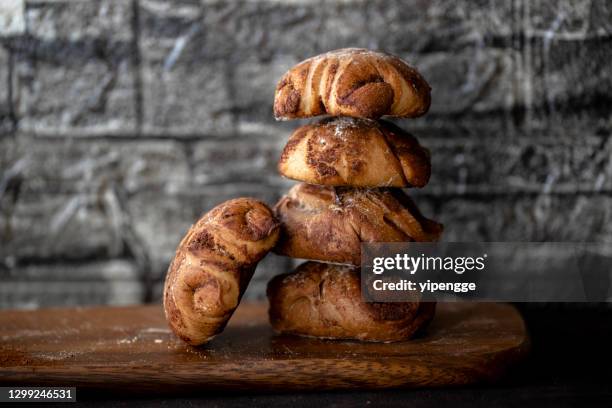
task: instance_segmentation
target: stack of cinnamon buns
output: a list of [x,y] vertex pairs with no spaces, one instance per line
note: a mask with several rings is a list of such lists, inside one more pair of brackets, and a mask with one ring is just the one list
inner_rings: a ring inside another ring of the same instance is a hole
[[424,217],[402,188],[423,187],[429,180],[431,167],[429,152],[410,134],[390,122],[381,120],[380,116],[417,117],[426,113],[430,104],[430,86],[416,70],[397,57],[363,49],[340,49],[305,60],[288,71],[277,84],[273,113],[280,120],[329,115],[320,121],[296,128],[282,152],[278,168],[283,176],[300,181],[275,205],[274,212],[280,223],[280,237],[274,249],[276,253],[294,258],[309,260],[290,273],[277,276],[268,285],[270,320],[276,331],[325,338],[346,338],[370,341],[396,341],[408,339],[434,316],[435,303],[419,301],[398,303],[367,303],[362,300],[360,282],[361,242],[436,241],[442,232],[442,225]]
[[362,301],[360,272],[361,244],[371,242],[436,241],[442,232],[441,225],[424,217],[402,188],[425,186],[430,176],[430,153],[412,136],[392,123],[379,119],[383,116],[411,118],[426,114],[430,104],[430,87],[418,72],[397,57],[362,49],[342,49],[307,59],[289,70],[277,85],[274,104],[274,114],[280,120],[327,115],[325,119],[296,129],[285,146],[278,167],[282,175],[300,181],[271,210],[264,202],[251,198],[237,198],[220,204],[205,214],[192,226],[179,244],[167,274],[164,289],[164,310],[170,327],[182,339],[192,345],[203,345],[222,331],[237,307],[259,261],[271,250],[290,257],[309,260],[290,273],[277,276],[270,281],[268,288],[270,322],[276,331],[306,336],[388,342],[408,339],[432,319],[436,304],[424,301],[416,294],[411,302],[369,303]]

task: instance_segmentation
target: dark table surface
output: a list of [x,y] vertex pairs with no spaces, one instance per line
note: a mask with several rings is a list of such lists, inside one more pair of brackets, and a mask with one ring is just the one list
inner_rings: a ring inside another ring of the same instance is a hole
[[327,392],[274,394],[258,393],[224,395],[207,393],[188,395],[180,398],[134,397],[78,393],[80,404],[92,406],[150,406],[173,407],[177,406],[240,407],[276,406],[320,408],[327,407],[381,407],[386,406],[435,407],[532,407],[612,407],[612,309],[604,306],[574,304],[570,305],[518,305],[525,317],[532,339],[532,352],[528,360],[516,368],[497,384],[471,387],[443,389],[395,390],[371,392]]

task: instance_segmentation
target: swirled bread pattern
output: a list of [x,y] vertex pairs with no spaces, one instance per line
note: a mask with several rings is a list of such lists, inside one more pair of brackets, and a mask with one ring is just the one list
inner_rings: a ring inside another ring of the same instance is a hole
[[294,66],[281,78],[276,88],[274,104],[274,116],[280,120],[309,117],[325,114],[333,116],[349,116],[375,119],[385,115],[399,117],[417,117],[425,114],[428,110],[431,102],[430,87],[418,71],[396,56],[357,48],[348,48],[333,51],[310,58]]
[[179,245],[166,277],[164,292],[164,308],[167,320],[174,333],[190,345],[199,345],[205,343],[223,330],[227,322],[238,305],[257,264],[270,250],[275,244],[279,235],[279,225],[271,211],[263,202],[250,198],[237,198],[220,204],[204,215],[196,224],[191,227]]

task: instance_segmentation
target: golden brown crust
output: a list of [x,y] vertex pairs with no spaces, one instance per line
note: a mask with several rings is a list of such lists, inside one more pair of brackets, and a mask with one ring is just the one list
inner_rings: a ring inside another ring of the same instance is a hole
[[418,71],[396,56],[357,48],[347,48],[333,51],[310,58],[291,68],[281,79],[276,88],[274,106],[274,114],[277,119],[288,119],[308,117],[326,114],[334,116],[349,116],[375,119],[385,115],[400,117],[419,117],[427,112],[431,102],[430,87]]
[[276,243],[279,235],[279,225],[271,211],[263,202],[250,198],[238,198],[224,202],[202,216],[190,229],[179,245],[166,277],[164,292],[164,308],[167,320],[174,333],[186,342],[192,345],[203,344],[222,331],[238,304],[254,271],[258,261],[262,259]]
[[442,225],[423,217],[415,205],[403,191],[398,189],[367,189],[317,186],[301,183],[292,188],[275,206],[275,213],[281,224],[281,235],[274,251],[280,254],[295,258],[310,259],[345,264],[360,265],[361,255],[361,242],[370,242],[436,241],[442,233]]
[[282,153],[278,166],[279,172],[284,176],[312,184],[338,186],[371,187],[422,187],[427,184],[431,171],[429,151],[421,146],[414,137],[390,122],[345,117],[326,118],[316,123],[299,127],[292,134]]
[[365,303],[361,298],[360,273],[358,268],[312,262],[306,262],[298,267],[294,272],[277,276],[269,282],[267,292],[270,303],[269,316],[272,325],[277,332],[337,339],[355,339],[365,341],[390,342],[407,340],[431,321],[435,311],[435,302],[420,302],[416,293],[414,302]]

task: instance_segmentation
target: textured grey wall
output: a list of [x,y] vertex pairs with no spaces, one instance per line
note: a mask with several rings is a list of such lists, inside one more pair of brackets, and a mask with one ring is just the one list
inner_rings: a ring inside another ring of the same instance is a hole
[[[271,1],[29,0],[11,24],[6,5],[0,19],[0,307],[32,307],[40,305],[141,302],[158,299],[163,275],[177,243],[194,218],[215,204],[233,196],[252,195],[273,203],[292,183],[276,175],[276,160],[289,132],[299,122],[275,123],[271,113],[274,85],[284,71],[303,58],[338,47],[358,46],[384,50],[400,55],[418,67],[433,86],[433,106],[425,118],[400,122],[432,150],[434,170],[429,186],[413,194],[425,213],[446,224],[446,240],[600,241],[612,243],[612,5],[607,1],[466,1]],[[290,267],[286,259],[270,255],[258,270],[247,296],[262,297],[267,278]]]

